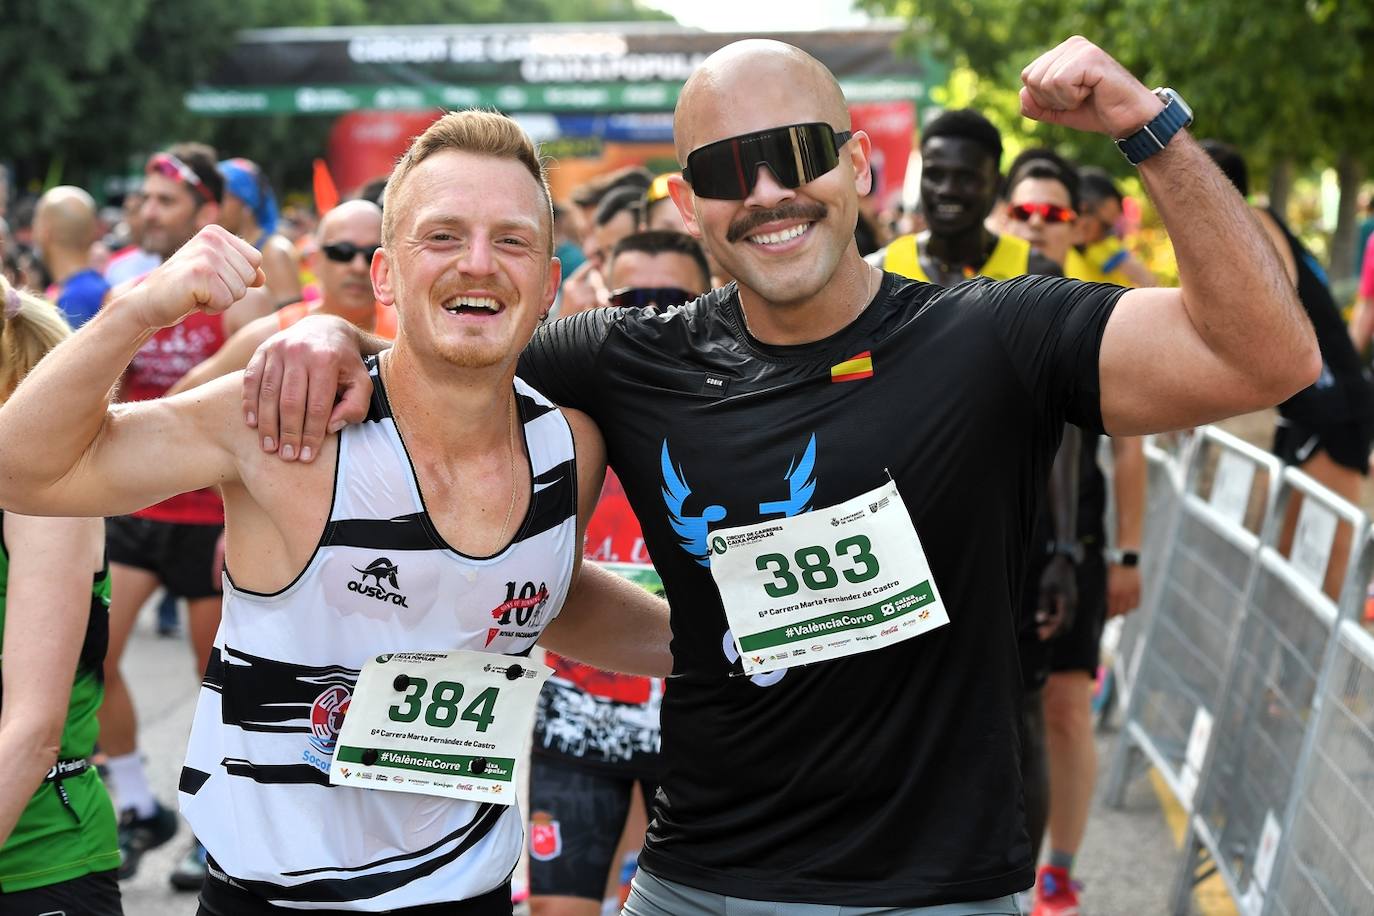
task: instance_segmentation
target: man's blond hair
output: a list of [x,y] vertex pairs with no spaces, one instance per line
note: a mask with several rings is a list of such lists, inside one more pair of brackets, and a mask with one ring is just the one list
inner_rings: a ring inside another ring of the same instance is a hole
[[382,244],[389,250],[397,217],[395,204],[399,201],[398,190],[412,171],[426,159],[438,153],[450,150],[519,161],[537,181],[546,209],[550,256],[553,250],[553,220],[552,201],[543,164],[534,143],[525,131],[512,119],[497,112],[481,110],[461,110],[447,113],[414,139],[407,151],[394,168],[387,182],[383,200]]

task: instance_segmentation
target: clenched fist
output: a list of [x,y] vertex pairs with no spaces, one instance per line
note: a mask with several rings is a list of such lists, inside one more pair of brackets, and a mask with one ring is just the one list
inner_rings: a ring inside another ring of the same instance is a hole
[[1021,76],[1024,86],[1020,92],[1021,112],[1026,117],[1083,131],[1101,133],[1115,139],[1128,137],[1153,119],[1165,104],[1111,56],[1083,37],[1074,36],[1042,55],[1023,70]]
[[213,315],[223,312],[243,297],[249,287],[261,286],[266,281],[261,268],[261,253],[251,245],[216,224],[204,228],[129,293],[130,307],[138,312],[144,324],[151,329],[173,326],[197,308]]

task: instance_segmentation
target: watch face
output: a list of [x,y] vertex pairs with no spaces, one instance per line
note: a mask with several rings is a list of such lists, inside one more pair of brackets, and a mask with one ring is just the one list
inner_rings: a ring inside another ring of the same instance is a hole
[[1166,87],[1162,87],[1155,92],[1168,106],[1171,101],[1176,104],[1181,111],[1185,119],[1184,126],[1192,125],[1193,119],[1193,111],[1183,98],[1173,89]]

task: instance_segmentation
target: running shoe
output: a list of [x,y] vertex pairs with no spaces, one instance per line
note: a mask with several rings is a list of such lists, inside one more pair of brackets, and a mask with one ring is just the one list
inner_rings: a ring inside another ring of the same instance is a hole
[[133,809],[127,809],[120,814],[118,829],[118,842],[121,860],[117,875],[119,880],[126,880],[134,875],[143,854],[166,843],[176,834],[178,827],[178,817],[174,811],[157,803],[157,808],[150,816],[138,818]]
[[1039,868],[1035,889],[1035,898],[1031,916],[1080,916],[1077,893],[1081,885],[1071,880],[1066,869],[1046,865]]
[[169,876],[169,881],[175,889],[183,891],[200,891],[207,873],[206,849],[193,836],[191,845],[186,854]]

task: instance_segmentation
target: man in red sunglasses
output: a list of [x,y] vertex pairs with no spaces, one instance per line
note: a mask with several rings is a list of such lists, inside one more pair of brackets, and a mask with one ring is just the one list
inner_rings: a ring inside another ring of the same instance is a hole
[[[682,89],[673,125],[683,175],[671,188],[688,228],[738,281],[675,310],[597,309],[540,328],[521,358],[520,374],[556,401],[583,408],[599,423],[672,605],[674,673],[662,706],[663,777],[626,915],[717,916],[730,912],[813,913],[809,905],[879,909],[895,914],[1011,914],[1034,878],[1016,757],[1019,686],[1012,604],[1023,575],[1033,517],[1064,423],[1129,435],[1193,425],[1280,401],[1316,378],[1321,355],[1280,264],[1235,192],[1183,128],[1191,119],[1176,92],[1153,93],[1101,49],[1076,36],[1044,54],[1023,71],[1022,110],[1028,117],[1120,140],[1158,205],[1180,258],[1181,289],[1128,290],[1052,277],[979,280],[944,288],[882,272],[863,261],[854,240],[859,196],[871,188],[869,137],[853,131],[838,82],[816,59],[777,41],[737,41],[704,60]],[[365,417],[368,399],[355,336],[336,323],[290,331],[250,365],[244,397],[256,416],[278,420],[258,435],[318,450],[328,423]],[[311,378],[305,402],[282,421],[258,390],[279,391],[282,370]]]

